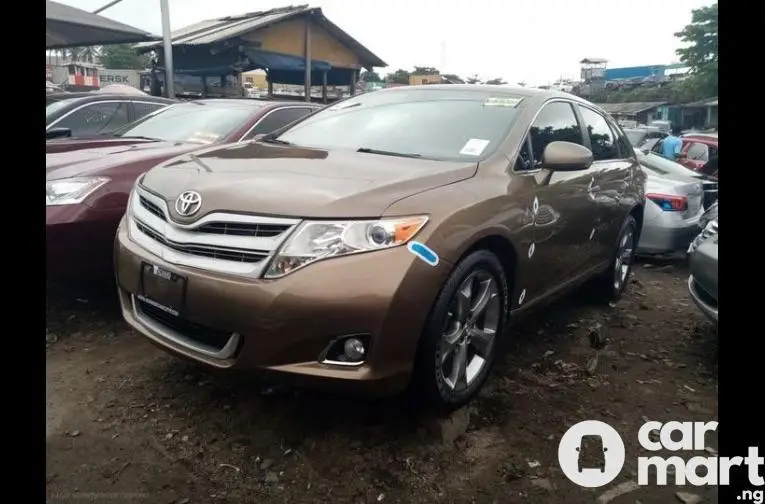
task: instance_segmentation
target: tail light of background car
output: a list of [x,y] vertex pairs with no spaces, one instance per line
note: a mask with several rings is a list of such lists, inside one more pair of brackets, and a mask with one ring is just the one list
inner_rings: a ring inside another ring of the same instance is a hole
[[685,212],[688,208],[688,200],[686,196],[669,195],[653,193],[646,194],[646,199],[650,200],[657,204],[663,211],[672,212]]

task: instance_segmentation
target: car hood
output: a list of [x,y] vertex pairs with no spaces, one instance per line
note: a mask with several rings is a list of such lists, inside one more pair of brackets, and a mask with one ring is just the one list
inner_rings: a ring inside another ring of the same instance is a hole
[[171,142],[146,141],[136,143],[117,145],[104,145],[93,147],[46,154],[46,180],[60,179],[68,177],[105,174],[108,170],[129,164],[155,160],[159,162],[184,153],[200,148],[200,144],[181,143]]
[[426,190],[460,181],[476,175],[477,163],[433,161],[336,150],[332,151],[251,142],[210,149],[173,159],[150,170],[142,181],[142,186],[165,199],[174,219],[183,222],[188,220],[176,214],[173,202],[184,190],[195,190],[202,196],[202,206],[192,220],[214,211],[222,211],[316,218],[363,217],[378,217],[394,202]]

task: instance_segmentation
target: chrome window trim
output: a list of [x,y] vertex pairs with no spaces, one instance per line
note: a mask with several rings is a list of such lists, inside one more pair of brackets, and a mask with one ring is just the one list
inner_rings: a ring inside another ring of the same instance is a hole
[[313,109],[314,112],[321,107],[312,107],[309,105],[288,105],[290,106],[275,107],[268,111],[259,118],[237,141],[237,143],[245,141],[245,139],[261,122],[272,114],[278,111],[286,110],[291,109]]

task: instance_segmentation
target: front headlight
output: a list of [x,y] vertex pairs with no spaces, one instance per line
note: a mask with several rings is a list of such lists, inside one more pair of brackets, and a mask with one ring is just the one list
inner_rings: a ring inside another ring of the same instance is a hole
[[391,218],[366,221],[304,221],[282,246],[271,262],[263,277],[267,278],[279,278],[316,261],[333,257],[394,247],[405,244],[415,236],[427,222],[427,216],[415,216],[411,217]]
[[46,181],[46,206],[79,204],[95,191],[110,180],[105,177],[75,177],[70,178]]

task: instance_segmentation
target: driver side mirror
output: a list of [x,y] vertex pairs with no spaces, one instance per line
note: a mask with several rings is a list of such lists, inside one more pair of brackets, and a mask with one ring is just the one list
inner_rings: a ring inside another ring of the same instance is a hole
[[58,128],[52,128],[46,131],[46,140],[54,139],[59,138],[68,138],[72,136],[71,128],[57,127]]
[[542,157],[542,167],[551,171],[577,171],[589,169],[593,162],[593,153],[587,148],[581,145],[564,141],[553,141],[545,147]]

